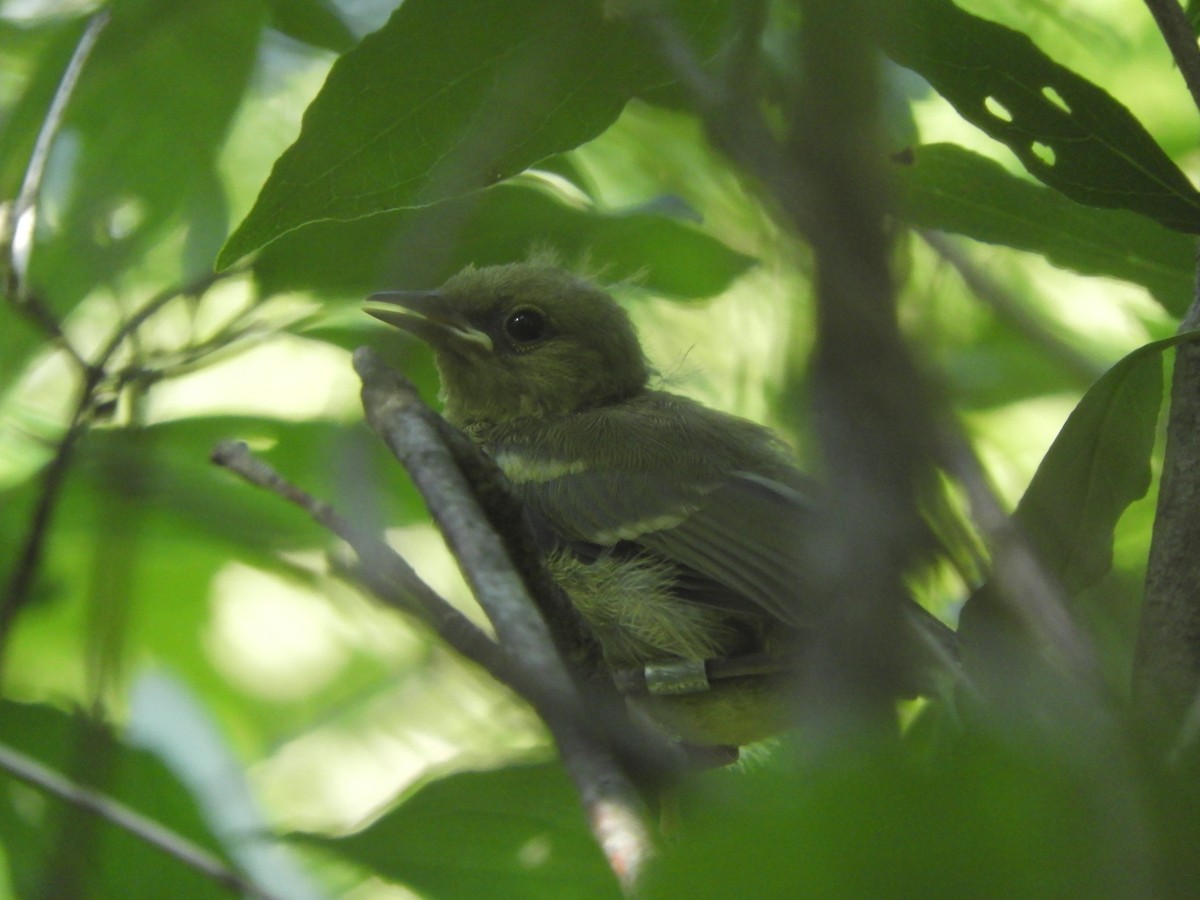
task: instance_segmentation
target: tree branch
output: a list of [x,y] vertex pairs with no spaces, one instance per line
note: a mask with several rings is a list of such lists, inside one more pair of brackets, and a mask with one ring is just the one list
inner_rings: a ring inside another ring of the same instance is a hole
[[[1186,341],[1176,348],[1164,460],[1147,570],[1145,591],[1133,671],[1133,694],[1137,713],[1148,723],[1180,734],[1166,742],[1179,748],[1191,745],[1189,711],[1200,692],[1200,560],[1195,549],[1200,546],[1200,397],[1200,346]],[[1177,0],[1145,0],[1192,96],[1200,112],[1200,49],[1188,18]],[[1200,263],[1198,259],[1193,303],[1180,324],[1180,332],[1200,328]]]
[[[352,574],[380,600],[427,623],[445,642],[533,704],[556,738],[566,767],[577,785],[593,831],[624,887],[631,890],[652,847],[637,794],[624,772],[626,766],[655,781],[680,765],[680,759],[657,734],[638,729],[589,690],[583,694],[565,669],[558,674],[534,666],[506,645],[496,643],[428,587],[390,546],[338,514],[333,508],[290,483],[238,442],[222,442],[213,450],[213,461],[307,511],[314,520],[348,542],[361,561]],[[470,491],[454,483],[453,470],[442,469],[448,460],[461,469],[485,468],[475,447],[458,444],[448,432],[466,441],[419,401],[408,384],[360,350],[355,363],[364,375],[364,395],[370,417],[389,442],[402,446],[407,459],[415,458],[424,486],[440,492],[427,502],[436,509],[446,502],[461,504],[483,493],[493,512],[505,502],[476,469]],[[428,480],[429,453],[438,459]],[[543,632],[544,647],[538,652],[555,652]],[[489,605],[515,602],[509,594]],[[453,515],[470,515],[470,509]]]
[[[1200,691],[1200,556],[1195,549],[1200,546],[1200,423],[1200,346],[1187,340],[1176,347],[1165,451],[1147,571],[1144,597],[1133,671],[1133,694],[1136,712],[1147,722],[1174,731],[1182,727],[1186,711]],[[1195,300],[1180,325],[1180,332],[1200,328],[1200,269],[1198,265]]]
[[[580,794],[593,834],[626,892],[633,892],[654,849],[641,799],[627,773],[628,753],[637,743],[635,761],[661,777],[664,757],[662,742],[648,742],[646,733],[631,733],[627,726],[614,730],[606,709],[590,703],[556,649],[556,645],[502,539],[493,527],[447,443],[439,418],[423,404],[410,383],[383,365],[372,351],[361,347],[354,355],[354,365],[363,381],[363,403],[368,421],[408,472],[424,499],[513,664],[523,670],[532,690],[524,692],[554,736],[566,769]],[[599,723],[588,718],[599,711]]]

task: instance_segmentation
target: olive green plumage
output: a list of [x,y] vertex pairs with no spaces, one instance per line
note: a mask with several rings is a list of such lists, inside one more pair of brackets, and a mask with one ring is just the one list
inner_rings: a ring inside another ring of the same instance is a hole
[[[463,271],[435,292],[374,294],[369,313],[424,339],[435,348],[446,418],[478,442],[506,472],[547,544],[547,567],[595,634],[609,667],[623,669],[682,659],[713,660],[787,647],[806,621],[798,550],[811,514],[811,484],[794,465],[789,451],[768,429],[678,396],[649,388],[650,371],[627,314],[601,287],[552,265],[525,263]],[[714,684],[713,690],[684,696],[645,698],[644,704],[669,731],[698,743],[741,744],[769,735],[782,721],[781,703],[761,677],[747,677]]]

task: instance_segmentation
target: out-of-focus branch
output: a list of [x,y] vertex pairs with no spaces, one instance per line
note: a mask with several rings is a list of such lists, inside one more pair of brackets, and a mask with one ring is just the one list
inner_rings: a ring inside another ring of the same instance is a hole
[[[811,669],[805,679],[806,712],[840,729],[839,718],[876,729],[895,729],[889,690],[900,666],[902,571],[926,551],[928,534],[921,523],[915,490],[931,474],[932,396],[899,333],[884,224],[881,142],[878,133],[879,76],[873,24],[880,18],[871,0],[802,3],[798,51],[803,71],[790,86],[781,129],[769,126],[758,104],[741,101],[735,88],[710,77],[663,5],[647,0],[634,6],[677,78],[687,87],[714,143],[761,186],[767,203],[787,227],[812,244],[816,273],[817,337],[811,371],[814,418],[832,502],[822,512],[805,568],[812,576],[802,588],[820,617],[821,640],[804,652]],[[750,36],[744,32],[740,42],[743,54]],[[754,27],[752,15],[741,27]]]
[[133,810],[110,797],[70,781],[31,758],[0,743],[0,769],[19,779],[76,807],[98,817],[127,832],[232,891],[261,900],[279,900],[274,895],[227,867],[221,860],[173,830]]
[[0,671],[1,675],[8,639],[17,616],[27,603],[41,562],[44,543],[78,442],[87,432],[95,405],[97,392],[108,376],[106,369],[115,354],[143,323],[178,296],[203,294],[218,278],[227,277],[229,273],[205,276],[190,285],[169,289],[151,299],[116,329],[92,362],[88,362],[66,338],[58,317],[28,283],[37,214],[37,202],[50,151],[83,68],[110,17],[107,9],[92,16],[65,70],[40,129],[10,219],[10,233],[5,235],[2,262],[5,273],[5,295],[9,303],[61,346],[78,368],[82,378],[70,420],[41,476],[40,487],[32,509],[27,528],[0,599]]
[[181,296],[200,296],[218,281],[236,274],[233,269],[222,273],[205,275],[188,284],[166,289],[151,298],[116,329],[91,363],[83,363],[83,377],[67,429],[59,440],[53,456],[41,473],[39,490],[9,579],[0,598],[0,675],[2,675],[7,642],[16,618],[28,601],[41,561],[44,544],[52,522],[55,509],[78,444],[88,431],[98,392],[108,377],[107,368],[115,355],[144,323],[169,303]]
[[[500,644],[535,689],[524,692],[554,736],[565,767],[581,797],[593,834],[626,892],[633,892],[654,849],[641,799],[628,774],[626,753],[631,745],[620,732],[606,733],[607,722],[588,722],[595,709],[564,662],[519,570],[513,563],[506,541],[497,533],[446,440],[440,419],[423,404],[410,383],[383,365],[372,351],[362,348],[354,354],[355,367],[363,381],[363,403],[369,423],[410,474],[479,601],[495,627]],[[654,764],[663,757],[652,744],[645,747],[640,762]]]
[[[894,638],[890,585],[898,584],[900,571],[928,550],[918,512],[920,486],[937,464],[948,466],[968,491],[977,524],[989,539],[996,567],[996,596],[1077,679],[1097,688],[1092,649],[1071,622],[1060,595],[987,486],[972,453],[962,454],[958,435],[949,451],[944,436],[951,426],[900,334],[888,261],[881,166],[884,155],[877,121],[879,78],[875,33],[883,5],[866,0],[833,4],[813,0],[803,3],[799,40],[803,74],[793,86],[782,128],[768,128],[757,105],[737,101],[734,91],[708,75],[674,21],[652,0],[644,0],[642,21],[691,95],[716,145],[755,179],[785,224],[812,245],[816,264],[817,338],[812,366],[813,410],[827,470],[825,478],[838,502],[820,531],[827,554],[816,553],[814,571],[840,557],[854,564],[820,574],[827,605],[844,610],[846,597],[867,598],[843,633],[849,641],[858,635],[858,653],[879,651],[883,661]],[[975,291],[989,288],[973,271],[956,265]]]
[[10,576],[0,600],[0,676],[2,676],[9,638],[17,617],[28,601],[41,560],[46,536],[49,531],[56,505],[78,442],[87,430],[86,418],[95,386],[99,379],[89,373],[67,430],[59,441],[53,457],[42,472],[40,488]]

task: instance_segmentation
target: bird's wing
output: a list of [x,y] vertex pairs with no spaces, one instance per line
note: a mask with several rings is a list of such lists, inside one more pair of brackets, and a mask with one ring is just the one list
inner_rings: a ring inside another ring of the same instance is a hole
[[[703,409],[717,426],[708,434],[693,434],[674,426],[669,415],[651,427],[619,430],[626,443],[622,452],[601,452],[612,441],[583,427],[556,434],[556,448],[547,451],[544,444],[502,446],[493,449],[533,516],[565,542],[603,547],[636,545],[701,577],[695,593],[729,608],[759,611],[790,625],[803,624],[803,602],[798,595],[800,547],[812,501],[797,487],[804,479],[796,469],[787,470],[768,431]],[[726,437],[734,420],[745,430],[734,450],[714,445]],[[793,475],[791,485],[772,475]],[[762,443],[745,443],[748,436]]]
[[735,472],[712,490],[694,512],[674,526],[645,532],[636,540],[654,553],[676,561],[731,589],[780,621],[795,626],[802,624],[801,570],[802,548],[806,523],[810,518],[809,500],[783,484],[749,473]]
[[800,548],[810,504],[800,491],[769,477],[747,471],[720,472],[665,454],[664,465],[629,467],[592,457],[577,470],[543,468],[541,477],[518,481],[516,486],[531,514],[564,540],[604,547],[630,543],[675,563],[713,583],[695,592],[732,609],[757,609],[787,624],[800,625],[802,605],[798,596]]
[[[801,564],[811,553],[804,548],[807,533],[811,535],[812,499],[793,487],[754,473],[734,472],[716,482],[693,482],[663,477],[663,473],[625,473],[591,469],[519,486],[525,502],[534,519],[549,527],[560,541],[590,546],[592,552],[605,547],[639,548],[680,566],[679,591],[689,599],[738,612],[756,611],[795,629],[812,624],[806,609]],[[942,671],[958,655],[955,632],[906,596],[904,614],[915,641],[913,672]],[[905,689],[923,693],[932,684],[918,679]]]

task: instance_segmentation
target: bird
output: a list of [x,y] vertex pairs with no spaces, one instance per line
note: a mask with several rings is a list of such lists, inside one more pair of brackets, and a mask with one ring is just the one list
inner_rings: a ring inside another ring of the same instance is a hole
[[[815,481],[801,470],[790,447],[769,428],[653,386],[654,375],[628,313],[604,287],[547,259],[464,269],[435,290],[379,292],[367,298],[367,313],[428,343],[434,351],[444,418],[497,462],[530,516],[548,572],[566,595],[600,648],[604,664],[629,692],[630,700],[670,736],[691,746],[737,748],[775,735],[790,722],[786,656],[814,618],[797,586],[803,582],[801,543],[814,524]],[[906,597],[906,625],[921,643],[953,648],[953,631]]]

